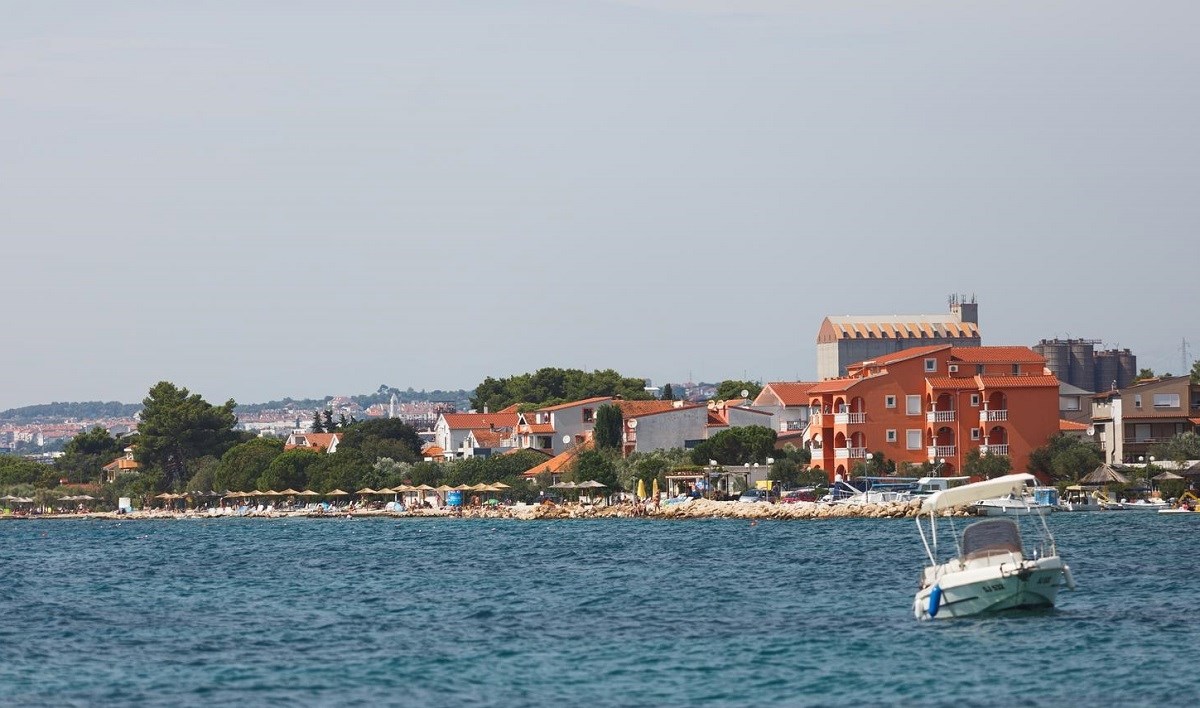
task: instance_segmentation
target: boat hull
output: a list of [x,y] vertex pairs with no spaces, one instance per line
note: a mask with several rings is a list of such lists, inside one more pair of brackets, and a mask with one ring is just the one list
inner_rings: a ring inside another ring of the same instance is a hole
[[[951,618],[987,614],[1013,609],[1052,607],[1064,582],[1064,565],[1058,556],[943,572],[936,581],[917,592],[914,601],[914,614],[918,619]],[[939,596],[936,614],[930,615],[930,598],[936,586]]]
[[977,516],[1014,516],[1045,515],[1054,508],[1048,505],[1012,503],[993,503],[989,500],[977,503],[974,508]]

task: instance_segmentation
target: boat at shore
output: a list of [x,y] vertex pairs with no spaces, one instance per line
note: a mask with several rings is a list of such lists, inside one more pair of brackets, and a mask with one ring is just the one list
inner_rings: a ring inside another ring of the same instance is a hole
[[978,516],[1012,516],[1045,515],[1055,510],[1058,503],[1058,494],[1056,489],[1052,487],[1036,487],[1031,494],[1028,490],[1023,490],[1021,496],[1010,494],[1000,497],[981,500],[975,503],[974,508]]
[[[961,537],[955,536],[955,554],[946,560],[939,558],[938,518],[947,511],[984,500],[1008,497],[1026,503],[1033,498],[1026,493],[1026,485],[1036,482],[1031,474],[1015,474],[937,492],[923,500],[917,520],[918,529],[929,560],[921,575],[920,588],[914,598],[913,609],[916,619],[963,617],[1012,609],[1054,606],[1060,586],[1074,589],[1074,581],[1069,568],[1062,560],[1045,520],[1047,514],[1027,513],[1008,518],[989,518],[971,524],[963,530]],[[1022,539],[1020,519],[1029,520],[1028,526],[1039,526],[1037,543],[1027,548]],[[954,518],[940,519],[954,533]]]

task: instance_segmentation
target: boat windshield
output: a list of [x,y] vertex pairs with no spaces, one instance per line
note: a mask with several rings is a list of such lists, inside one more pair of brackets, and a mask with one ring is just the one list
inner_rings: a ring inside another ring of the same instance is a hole
[[963,531],[961,549],[962,557],[966,560],[984,557],[994,554],[1007,552],[1022,553],[1022,543],[1019,529],[1016,523],[1009,519],[989,519],[972,524]]

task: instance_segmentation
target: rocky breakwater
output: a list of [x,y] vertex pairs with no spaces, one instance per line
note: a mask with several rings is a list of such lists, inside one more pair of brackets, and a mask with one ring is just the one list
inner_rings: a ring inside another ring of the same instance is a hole
[[[710,519],[714,518],[796,520],[850,518],[914,518],[919,514],[921,500],[867,504],[832,504],[811,502],[790,504],[723,502],[701,499],[695,499],[676,504],[645,508],[627,504],[602,507],[542,505],[513,507],[510,514],[514,518],[526,520],[551,519],[643,517],[666,519]],[[959,507],[942,512],[941,516],[966,516],[974,513],[970,507]]]

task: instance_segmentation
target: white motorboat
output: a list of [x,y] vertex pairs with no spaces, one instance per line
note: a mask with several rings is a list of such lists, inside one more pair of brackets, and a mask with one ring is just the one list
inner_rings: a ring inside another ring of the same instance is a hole
[[[964,528],[961,539],[955,534],[955,555],[947,560],[939,560],[938,524],[949,525],[954,534],[954,517],[938,517],[947,510],[1010,495],[1015,499],[1026,500],[1026,485],[1036,480],[1031,474],[1016,474],[937,492],[923,500],[917,524],[930,564],[923,570],[919,589],[914,598],[914,615],[919,619],[969,616],[1010,609],[1054,606],[1059,587],[1075,588],[1069,568],[1058,555],[1054,540],[1042,514],[1026,514],[1011,518],[991,518],[974,522]],[[1038,521],[1040,542],[1027,548],[1023,543],[1019,521],[1024,518],[1029,526]]]
[[1126,510],[1153,511],[1159,511],[1170,508],[1170,504],[1160,498],[1149,498],[1147,499],[1138,499],[1131,502],[1124,502],[1123,505]]
[[981,500],[975,503],[974,507],[977,515],[984,516],[1044,515],[1049,513],[1054,509],[1053,505],[1040,503],[1027,494],[1019,496],[1014,494],[1010,494],[1002,497]]

